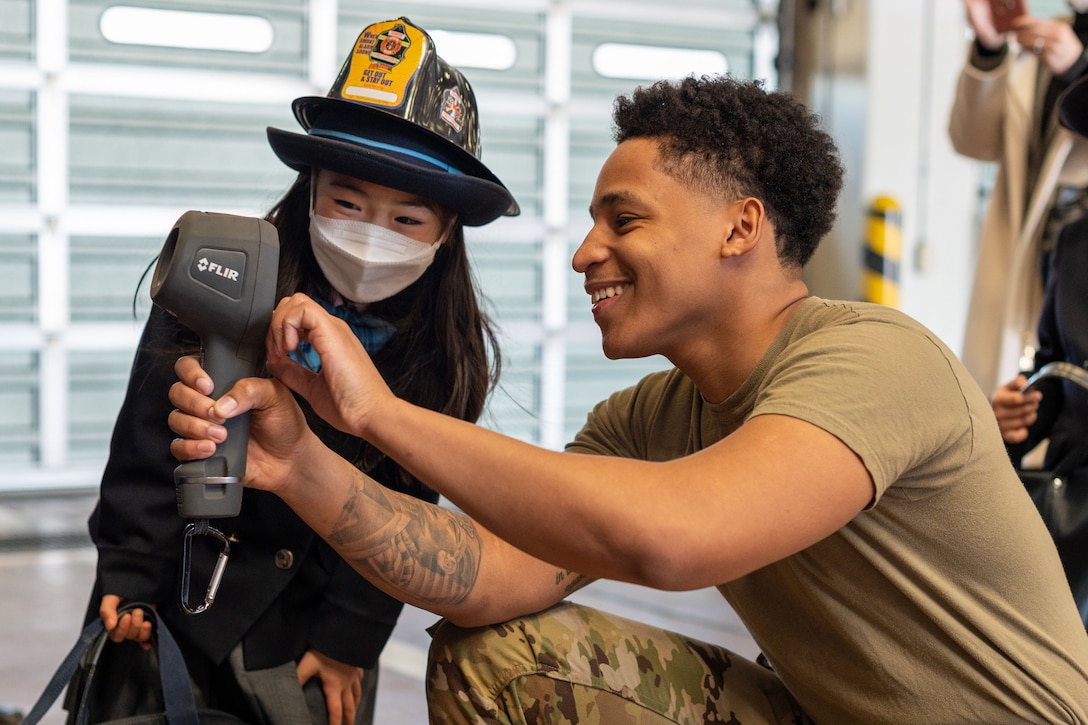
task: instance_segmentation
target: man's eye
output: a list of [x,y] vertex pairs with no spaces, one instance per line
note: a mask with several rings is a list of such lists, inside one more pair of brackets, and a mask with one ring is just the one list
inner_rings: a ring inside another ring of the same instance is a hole
[[632,216],[617,216],[615,222],[616,227],[622,227],[636,219]]

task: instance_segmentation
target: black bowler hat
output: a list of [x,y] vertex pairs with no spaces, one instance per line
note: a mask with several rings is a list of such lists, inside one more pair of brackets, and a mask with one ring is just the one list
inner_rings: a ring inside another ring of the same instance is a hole
[[327,97],[300,97],[292,103],[294,115],[308,134],[292,133],[269,127],[266,132],[272,149],[285,164],[300,171],[312,168],[325,169],[429,198],[457,212],[464,225],[477,226],[489,223],[500,216],[515,216],[521,212],[515,199],[497,177],[480,161],[481,150],[477,106],[472,88],[462,74],[437,55],[432,37],[405,17],[368,25],[358,38]]
[[1062,124],[1079,135],[1088,137],[1088,87],[1085,83],[1088,76],[1082,76],[1063,93],[1058,102],[1059,108],[1059,117]]

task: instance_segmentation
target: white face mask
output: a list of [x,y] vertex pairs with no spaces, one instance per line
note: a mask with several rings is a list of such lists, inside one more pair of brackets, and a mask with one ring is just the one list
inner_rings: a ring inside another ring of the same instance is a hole
[[331,285],[347,300],[360,303],[368,303],[391,297],[419,279],[432,262],[440,244],[429,244],[417,241],[382,226],[353,220],[334,219],[312,213],[310,227],[311,245],[318,264]]

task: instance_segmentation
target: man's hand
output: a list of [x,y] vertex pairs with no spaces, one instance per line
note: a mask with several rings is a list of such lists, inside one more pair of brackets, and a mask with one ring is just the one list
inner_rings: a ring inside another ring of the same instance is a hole
[[1008,444],[1017,444],[1027,439],[1029,426],[1035,422],[1040,401],[1042,397],[1041,391],[1033,390],[1023,394],[1021,390],[1027,383],[1027,378],[1020,374],[1016,379],[1005,384],[996,391],[991,400],[991,405],[996,417],[1003,440]]
[[[319,416],[342,431],[365,438],[368,421],[375,419],[378,406],[396,401],[355,335],[344,321],[331,315],[306,295],[296,294],[282,300],[274,311],[268,337],[268,366],[273,375],[309,402]],[[287,357],[298,345],[301,340],[312,345],[321,358],[321,371],[315,374]]]
[[364,674],[363,669],[342,663],[311,649],[306,652],[300,660],[297,669],[300,687],[316,676],[320,680],[326,701],[329,725],[352,725],[361,697],[361,680]]

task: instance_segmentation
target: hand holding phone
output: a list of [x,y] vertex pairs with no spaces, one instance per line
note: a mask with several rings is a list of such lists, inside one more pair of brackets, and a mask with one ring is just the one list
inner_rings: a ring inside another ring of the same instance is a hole
[[1003,34],[1010,32],[1013,28],[1012,24],[1014,20],[1027,14],[1027,0],[990,0],[990,5],[994,28],[998,32]]

